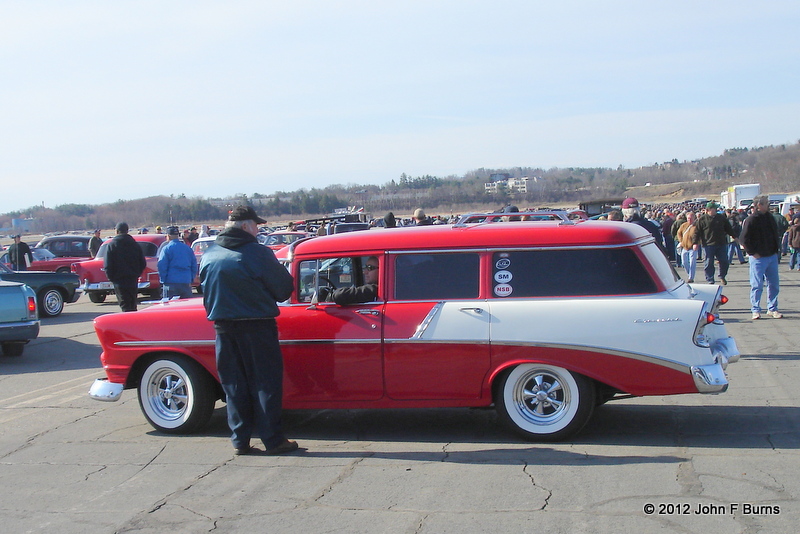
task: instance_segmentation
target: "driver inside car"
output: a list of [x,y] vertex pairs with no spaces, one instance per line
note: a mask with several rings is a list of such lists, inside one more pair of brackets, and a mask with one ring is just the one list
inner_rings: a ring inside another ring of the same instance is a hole
[[330,288],[322,287],[319,290],[319,301],[331,301],[339,305],[369,302],[377,300],[378,296],[378,276],[379,262],[377,256],[369,256],[364,264],[362,268],[364,284],[359,286],[347,287],[335,289],[331,291]]

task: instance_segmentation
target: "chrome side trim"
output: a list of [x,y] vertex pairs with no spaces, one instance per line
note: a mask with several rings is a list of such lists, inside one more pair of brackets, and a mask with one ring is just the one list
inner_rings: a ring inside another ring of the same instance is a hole
[[214,345],[216,341],[212,339],[210,340],[185,340],[181,341],[177,340],[152,340],[130,341],[119,341],[114,343],[114,346],[127,347],[156,346],[170,345],[171,346],[186,346],[209,345]]
[[433,320],[439,313],[444,305],[444,301],[439,301],[434,305],[423,320],[418,326],[415,332],[410,339],[414,340],[421,340],[425,332]]

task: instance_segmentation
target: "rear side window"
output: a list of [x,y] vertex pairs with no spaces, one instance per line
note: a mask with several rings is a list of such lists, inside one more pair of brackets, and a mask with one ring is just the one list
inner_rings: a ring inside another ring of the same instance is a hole
[[479,297],[479,255],[475,253],[430,253],[426,254],[404,254],[396,256],[395,265],[395,281],[394,294],[396,299],[401,300],[473,299]]
[[498,252],[493,255],[492,284],[494,297],[532,297],[587,296],[644,294],[656,292],[657,286],[633,250],[626,248],[604,248],[600,249],[544,250]]

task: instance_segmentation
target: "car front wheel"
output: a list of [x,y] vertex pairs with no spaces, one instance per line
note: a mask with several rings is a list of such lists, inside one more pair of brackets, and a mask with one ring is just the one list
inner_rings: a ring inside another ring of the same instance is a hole
[[139,404],[149,423],[156,429],[166,433],[177,434],[189,434],[199,429],[207,423],[213,412],[215,401],[215,390],[212,377],[197,363],[187,358],[176,355],[156,360],[148,365],[141,376],[138,391]]
[[39,307],[40,311],[43,316],[52,317],[58,316],[62,313],[64,306],[64,298],[61,292],[58,289],[50,288],[43,291],[39,296]]
[[527,439],[535,441],[559,441],[572,436],[581,430],[591,417],[595,403],[594,383],[586,377],[555,366],[539,364],[522,364],[511,370],[505,377],[497,394],[496,407],[500,418],[515,431]]
[[101,303],[105,302],[107,295],[106,293],[94,291],[88,292],[89,299],[93,303]]

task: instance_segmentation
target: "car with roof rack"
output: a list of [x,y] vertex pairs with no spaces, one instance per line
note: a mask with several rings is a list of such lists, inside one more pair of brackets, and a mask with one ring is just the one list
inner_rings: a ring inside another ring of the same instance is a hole
[[[281,306],[277,320],[284,361],[283,409],[496,408],[500,420],[526,439],[542,441],[568,440],[582,430],[598,405],[633,396],[722,393],[728,389],[726,366],[739,358],[739,351],[719,314],[726,299],[720,286],[689,284],[681,280],[649,234],[638,225],[571,219],[568,213],[555,210],[549,220],[502,222],[470,222],[383,231],[355,232],[297,240],[276,254],[294,277],[295,291]],[[126,389],[136,389],[144,416],[153,427],[167,433],[190,433],[204,427],[222,394],[215,367],[214,330],[199,299],[161,303],[132,314],[107,314],[94,320],[106,377],[92,384],[90,395],[97,400],[118,401]],[[371,301],[338,304],[326,296],[365,285],[365,273],[378,267],[377,296]]]

